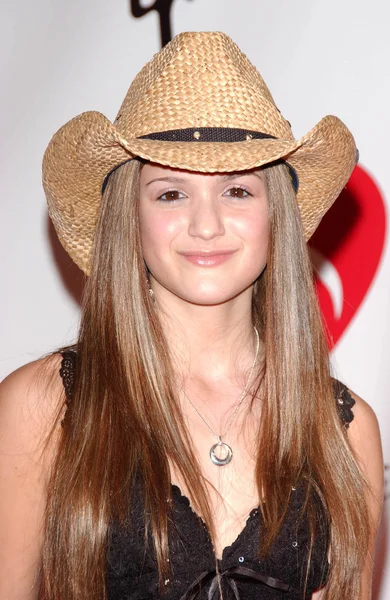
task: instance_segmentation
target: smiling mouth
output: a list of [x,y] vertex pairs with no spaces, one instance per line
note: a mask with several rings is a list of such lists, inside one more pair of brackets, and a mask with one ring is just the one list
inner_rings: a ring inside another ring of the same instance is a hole
[[227,261],[237,250],[221,250],[217,251],[212,250],[208,251],[194,251],[188,251],[180,253],[186,260],[193,264],[200,266],[206,267],[210,267],[217,266]]

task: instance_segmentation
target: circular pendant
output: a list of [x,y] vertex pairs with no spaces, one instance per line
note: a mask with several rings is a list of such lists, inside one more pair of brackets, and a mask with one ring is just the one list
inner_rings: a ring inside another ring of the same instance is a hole
[[[213,445],[210,450],[210,458],[213,463],[218,466],[222,466],[227,465],[231,461],[233,454],[231,447],[227,444],[221,441]],[[216,455],[215,450],[218,448],[223,450],[224,457],[220,458],[220,457]]]

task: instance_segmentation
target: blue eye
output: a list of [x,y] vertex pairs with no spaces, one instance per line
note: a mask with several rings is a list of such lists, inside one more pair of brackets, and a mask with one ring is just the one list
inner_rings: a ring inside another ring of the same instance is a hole
[[230,196],[233,198],[242,199],[250,196],[253,195],[249,193],[245,188],[239,186],[237,187],[233,187],[226,191],[225,194]]
[[158,201],[167,202],[174,202],[182,199],[186,196],[181,192],[177,190],[169,190],[158,197]]

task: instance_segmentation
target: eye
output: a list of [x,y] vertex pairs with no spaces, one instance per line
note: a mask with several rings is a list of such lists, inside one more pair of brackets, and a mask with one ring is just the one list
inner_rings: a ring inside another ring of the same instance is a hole
[[182,199],[185,198],[185,194],[182,193],[177,190],[170,190],[166,192],[165,192],[158,197],[158,201],[167,202],[174,202]]
[[229,195],[230,197],[240,199],[248,197],[252,195],[245,188],[240,186],[236,187],[229,188],[225,193],[225,195]]

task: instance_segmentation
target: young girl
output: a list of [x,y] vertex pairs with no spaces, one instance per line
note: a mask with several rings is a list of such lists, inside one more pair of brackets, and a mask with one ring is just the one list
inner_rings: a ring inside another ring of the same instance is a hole
[[50,212],[61,243],[88,277],[77,345],[19,369],[2,383],[0,406],[0,597],[9,600],[134,600],[269,599],[310,600],[370,599],[373,546],[381,509],[383,470],[378,426],[372,409],[331,376],[328,353],[315,293],[306,242],[349,178],[358,157],[352,134],[337,117],[326,116],[302,139],[296,140],[258,72],[232,41],[222,33],[181,33],[146,65],[133,82],[113,125],[101,113],[87,112],[67,123],[52,139],[44,156],[43,179]]

